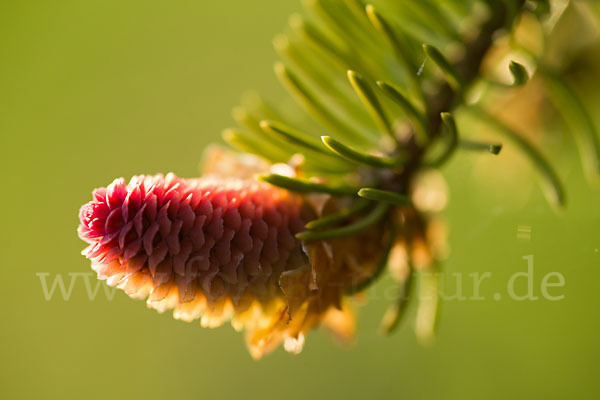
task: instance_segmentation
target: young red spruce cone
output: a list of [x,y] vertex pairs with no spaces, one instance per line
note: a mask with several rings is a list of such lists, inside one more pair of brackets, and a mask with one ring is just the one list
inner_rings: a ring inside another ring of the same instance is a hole
[[[328,328],[343,342],[351,341],[354,330],[354,316],[342,298],[346,289],[374,274],[384,232],[374,228],[351,238],[303,244],[295,235],[304,230],[304,225],[317,215],[317,208],[306,198],[249,178],[210,176],[197,179],[184,179],[170,175],[134,176],[127,185],[121,177],[105,188],[95,189],[92,200],[80,209],[79,236],[90,244],[82,253],[92,261],[92,268],[110,285],[116,285],[133,298],[147,298],[147,305],[161,312],[173,308],[175,318],[190,321],[200,318],[203,326],[216,327],[229,318],[236,329],[246,331],[248,345],[252,355],[257,359],[283,342],[287,351],[300,352],[307,331],[321,323]],[[335,207],[336,200],[326,200],[326,208]]]

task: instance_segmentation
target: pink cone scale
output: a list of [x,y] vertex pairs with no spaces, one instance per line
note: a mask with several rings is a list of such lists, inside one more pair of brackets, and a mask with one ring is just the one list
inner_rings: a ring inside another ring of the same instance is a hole
[[149,297],[149,302],[159,303],[168,297],[176,298],[169,308],[204,297],[209,306],[225,298],[236,307],[243,307],[244,299],[256,299],[265,303],[280,295],[278,284],[280,273],[306,263],[306,257],[295,234],[303,230],[310,213],[298,196],[254,180],[201,178],[195,179],[184,179],[170,175],[135,176],[127,184],[122,177],[105,188],[96,189],[93,193],[93,200],[81,207],[79,215],[81,224],[78,229],[79,237],[90,244],[82,253],[92,261],[93,269],[111,285],[119,285],[130,297],[141,298]]

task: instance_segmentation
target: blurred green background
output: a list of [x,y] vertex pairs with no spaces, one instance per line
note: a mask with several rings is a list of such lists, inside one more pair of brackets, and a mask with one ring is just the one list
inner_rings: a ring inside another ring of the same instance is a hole
[[[551,211],[534,180],[522,180],[516,175],[533,177],[525,160],[510,158],[510,150],[496,158],[467,156],[453,160],[445,172],[451,188],[447,214],[452,252],[444,270],[464,273],[464,293],[471,294],[469,273],[491,272],[493,277],[481,284],[484,301],[448,301],[443,304],[438,341],[428,348],[416,344],[410,317],[395,336],[381,337],[378,324],[388,302],[381,296],[390,282],[383,280],[373,291],[373,300],[360,308],[358,341],[350,351],[339,349],[322,331],[311,332],[303,353],[296,357],[279,350],[257,363],[249,357],[241,336],[228,326],[213,330],[173,320],[169,313],[161,315],[118,291],[110,302],[101,289],[91,302],[79,277],[67,302],[57,293],[47,302],[37,273],[62,274],[68,283],[68,273],[90,272],[89,262],[79,254],[84,245],[76,235],[78,207],[91,199],[91,190],[121,176],[172,171],[181,176],[196,176],[199,158],[208,142],[219,141],[219,131],[232,124],[230,110],[245,89],[256,88],[279,99],[282,93],[271,71],[275,55],[269,44],[274,34],[282,30],[289,14],[299,9],[299,2],[269,0],[171,1],[0,1],[0,163],[3,173],[0,242],[3,308],[0,333],[0,397],[4,399],[209,398],[445,398],[599,398],[598,362],[600,358],[598,309],[600,190],[588,187],[573,154],[571,141],[565,137],[560,173],[567,183],[569,207],[559,215]],[[565,276],[566,286],[551,289],[552,294],[564,294],[564,300],[517,301],[506,298],[508,277],[527,268],[526,255],[534,255],[534,294],[539,295],[543,275],[556,270]],[[590,110],[600,115],[599,82],[586,82]],[[482,186],[482,169],[498,184]],[[519,238],[519,226],[531,228],[530,238]],[[503,161],[517,167],[518,174],[509,171]]]

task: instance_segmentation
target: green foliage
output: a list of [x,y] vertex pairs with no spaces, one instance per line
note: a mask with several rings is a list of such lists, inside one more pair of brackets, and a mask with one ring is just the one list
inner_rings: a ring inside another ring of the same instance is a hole
[[355,222],[342,227],[323,230],[311,230],[302,232],[297,234],[296,237],[303,240],[308,241],[323,240],[339,238],[354,235],[373,225],[383,218],[389,209],[389,205],[385,203],[380,203],[375,206],[365,217]]
[[[501,69],[512,75],[512,82],[489,85],[505,94],[511,91],[528,89],[529,82],[542,77],[547,89],[543,94],[553,102],[577,138],[589,172],[596,177],[600,171],[600,145],[592,118],[577,95],[557,72],[516,39],[515,32],[523,16],[537,21],[544,43],[557,23],[547,24],[546,20],[557,19],[548,1],[502,0],[373,0],[372,4],[357,0],[305,0],[308,17],[293,15],[288,33],[276,37],[274,44],[283,61],[275,65],[276,74],[300,108],[280,110],[261,107],[237,112],[237,119],[246,131],[228,131],[225,139],[237,147],[261,156],[272,162],[284,162],[298,152],[303,155],[304,163],[298,167],[299,178],[270,175],[260,177],[265,182],[300,193],[323,193],[352,199],[348,208],[309,223],[298,238],[308,241],[332,239],[356,234],[383,219],[388,212],[414,208],[410,201],[410,187],[420,171],[430,168],[441,168],[462,151],[485,151],[497,156],[504,146],[500,143],[461,138],[459,134],[471,130],[453,115],[470,115],[483,124],[484,132],[499,135],[529,160],[540,177],[552,204],[560,207],[566,202],[563,186],[552,163],[526,134],[513,128],[496,114],[477,84],[488,82],[483,61],[496,44],[510,46],[507,57],[524,58],[523,64],[513,61]],[[417,331],[423,341],[433,336],[439,299],[429,295],[429,300],[420,303],[417,313]],[[411,290],[415,281],[412,272],[399,287],[399,299],[384,319],[384,330],[390,333],[398,324],[406,307],[405,294]],[[420,292],[436,292],[437,279],[423,275],[419,277]]]
[[512,60],[509,65],[509,69],[514,80],[513,84],[515,87],[522,86],[526,84],[529,78],[527,71],[524,66]]
[[[323,182],[339,183],[341,179],[334,174],[356,174],[360,168],[390,169],[397,174],[412,175],[420,168],[442,167],[456,150],[485,150],[498,155],[502,144],[459,139],[456,123],[449,113],[463,110],[478,115],[490,128],[503,134],[534,164],[552,193],[550,199],[559,205],[563,204],[564,194],[556,172],[540,151],[534,148],[524,136],[509,129],[484,109],[483,101],[467,102],[469,90],[479,81],[484,79],[479,68],[483,58],[503,28],[516,29],[516,22],[524,12],[544,19],[551,11],[547,1],[506,0],[502,2],[473,0],[461,1],[407,0],[401,3],[389,0],[377,0],[372,4],[357,0],[308,0],[304,2],[309,17],[294,15],[290,20],[290,32],[275,39],[275,46],[284,61],[275,65],[276,74],[300,106],[299,110],[287,111],[299,116],[292,121],[281,111],[237,109],[236,119],[247,131],[227,131],[226,139],[237,147],[259,155],[273,162],[284,162],[297,152],[304,155],[304,175],[320,177]],[[600,152],[594,127],[587,113],[573,92],[553,74],[546,74],[550,97],[564,113],[565,118],[582,144],[585,159],[598,170]],[[522,64],[512,60],[507,67],[513,78],[512,85],[500,88],[505,90],[526,85],[531,76]],[[443,138],[444,150],[433,160],[423,155],[431,153],[429,148],[440,143]],[[488,7],[488,14],[484,19],[473,10]],[[540,60],[532,60],[534,73],[545,70],[534,65]],[[463,48],[462,52],[446,54],[448,49]],[[375,178],[375,186],[386,183]]]
[[407,310],[408,304],[413,291],[413,286],[415,285],[414,272],[412,268],[409,268],[408,276],[398,285],[396,296],[396,300],[389,309],[385,313],[381,324],[381,328],[384,334],[388,335],[394,332],[400,325],[400,323]]
[[453,89],[458,92],[463,91],[463,83],[460,81],[462,80],[458,71],[447,58],[443,55],[441,51],[434,46],[430,45],[424,44],[423,49],[428,58],[440,69],[445,78]]
[[306,224],[306,228],[310,230],[316,230],[331,226],[344,221],[360,213],[368,207],[370,203],[369,201],[358,199],[353,203],[353,205],[338,212],[312,221]]
[[358,195],[363,198],[370,200],[401,206],[406,206],[411,204],[410,200],[408,196],[389,191],[370,188],[364,188],[359,190]]
[[314,182],[303,179],[294,178],[276,174],[262,175],[258,178],[262,181],[281,188],[300,193],[323,193],[335,196],[353,196],[358,190],[350,187],[329,185]]
[[323,143],[334,153],[347,160],[357,163],[362,164],[376,168],[394,168],[402,165],[404,161],[402,157],[385,157],[367,153],[346,145],[336,140],[329,136],[323,136],[322,139]]
[[442,122],[446,129],[446,145],[444,150],[442,154],[438,156],[438,158],[429,164],[434,167],[438,167],[444,164],[452,155],[458,146],[459,140],[458,130],[453,115],[447,112],[441,113]]

